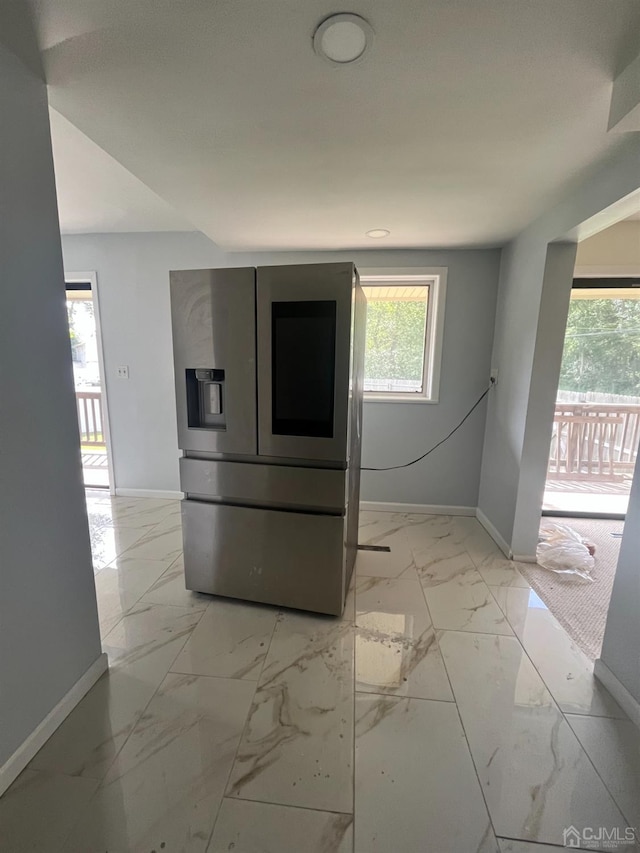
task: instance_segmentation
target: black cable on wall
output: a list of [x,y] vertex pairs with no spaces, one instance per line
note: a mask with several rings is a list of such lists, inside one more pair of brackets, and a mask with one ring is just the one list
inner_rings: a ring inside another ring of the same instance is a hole
[[421,461],[432,453],[454,435],[457,430],[463,425],[488,394],[491,389],[495,384],[495,380],[492,378],[490,385],[482,394],[460,422],[453,428],[449,434],[426,452],[414,460],[399,465],[383,467],[362,467],[361,471],[385,471],[396,470],[408,467]]

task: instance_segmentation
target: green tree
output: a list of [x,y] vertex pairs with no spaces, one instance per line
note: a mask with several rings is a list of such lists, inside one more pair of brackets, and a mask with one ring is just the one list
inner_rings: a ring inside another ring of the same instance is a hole
[[370,300],[367,305],[366,356],[365,374],[368,379],[400,379],[421,381],[422,371],[426,314],[426,303],[424,299],[412,300]]
[[584,392],[597,392],[636,396],[640,396],[640,299],[572,299],[569,312],[559,386],[561,390]]

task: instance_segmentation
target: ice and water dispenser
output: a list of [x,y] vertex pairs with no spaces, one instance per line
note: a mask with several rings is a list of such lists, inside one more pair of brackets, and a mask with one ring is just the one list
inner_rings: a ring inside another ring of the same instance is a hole
[[215,429],[222,430],[226,428],[224,395],[225,377],[225,371],[220,369],[198,368],[186,368],[187,417],[189,428],[202,429]]

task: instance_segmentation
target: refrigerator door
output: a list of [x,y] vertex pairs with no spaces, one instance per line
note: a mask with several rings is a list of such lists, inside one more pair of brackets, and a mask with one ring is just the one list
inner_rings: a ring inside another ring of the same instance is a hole
[[235,269],[176,271],[170,273],[170,283],[179,447],[184,451],[257,454],[255,318],[255,268],[239,268]]
[[357,276],[353,263],[260,267],[257,273],[258,419],[258,451],[260,455],[324,461],[345,467],[348,461],[347,438],[349,407],[350,346],[352,291]]
[[212,594],[336,615],[343,612],[346,590],[344,555],[344,517],[294,512],[281,512],[256,508],[209,503],[188,500],[181,503],[185,546],[184,551],[185,579],[187,589]]

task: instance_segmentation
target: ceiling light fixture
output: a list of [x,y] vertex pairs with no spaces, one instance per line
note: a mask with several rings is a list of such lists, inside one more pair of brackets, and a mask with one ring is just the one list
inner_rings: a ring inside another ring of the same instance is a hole
[[386,229],[373,229],[366,232],[366,236],[371,238],[378,239],[386,237],[390,235],[390,231]]
[[373,29],[367,21],[358,15],[346,13],[332,15],[321,22],[313,35],[313,46],[316,53],[323,58],[333,63],[341,65],[353,63],[361,59],[372,41],[373,37]]

